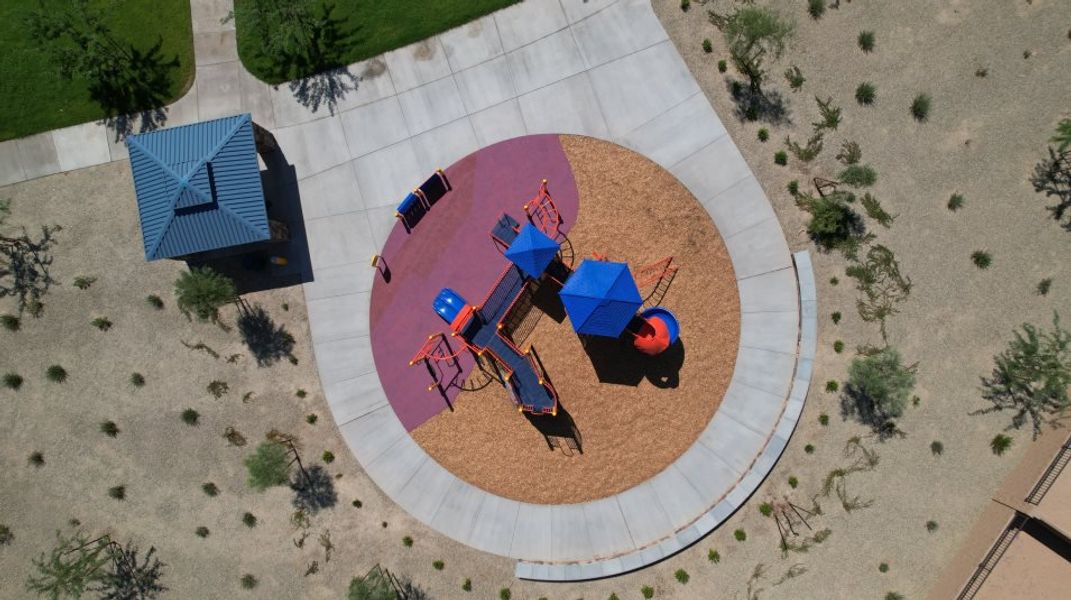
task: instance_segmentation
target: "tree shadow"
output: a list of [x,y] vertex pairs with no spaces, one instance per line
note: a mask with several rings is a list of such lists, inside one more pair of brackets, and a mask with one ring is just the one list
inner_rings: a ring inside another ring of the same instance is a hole
[[900,430],[893,417],[881,409],[873,399],[855,386],[849,383],[845,387],[840,399],[841,409],[841,415],[843,419],[854,418],[863,424],[869,426],[880,441],[885,441],[894,437],[906,437],[905,433]]
[[335,490],[332,477],[324,468],[319,465],[315,465],[306,470],[297,472],[289,485],[295,493],[292,503],[295,508],[306,511],[310,514],[316,514],[319,510],[333,507],[337,502],[337,494]]
[[352,25],[334,16],[336,5],[331,3],[324,5],[321,18],[317,19],[308,33],[309,43],[307,47],[284,53],[275,59],[289,77],[288,87],[298,102],[315,113],[322,107],[326,107],[334,115],[338,104],[348,93],[355,91],[363,78],[381,76],[385,71],[385,64],[381,69],[371,64],[360,77],[352,73],[346,65],[340,49],[350,47],[356,44],[361,25]]
[[91,97],[103,110],[107,116],[102,122],[116,131],[116,143],[132,133],[142,133],[160,128],[167,121],[167,91],[171,88],[170,73],[181,65],[177,56],[165,60],[161,51],[163,40],[160,36],[154,45],[144,52],[128,44],[125,49],[127,59],[124,64],[116,65],[106,77],[90,82],[89,91]]
[[295,343],[294,337],[281,326],[277,326],[261,305],[254,305],[250,307],[243,302],[239,302],[240,315],[237,320],[237,326],[242,339],[260,367],[269,366],[283,359],[292,357]]
[[726,84],[734,105],[733,114],[742,122],[757,121],[763,121],[775,125],[792,125],[791,116],[784,97],[781,93],[775,90],[754,91],[743,81],[729,79]]
[[1046,207],[1054,219],[1067,231],[1071,231],[1071,185],[1071,151],[1057,152],[1054,148],[1048,147],[1049,157],[1036,165],[1034,173],[1030,180],[1036,192],[1045,194],[1046,197],[1055,197],[1056,205]]
[[615,338],[596,336],[582,336],[583,346],[600,382],[618,385],[636,386],[646,378],[653,386],[661,388],[677,388],[680,382],[679,373],[685,358],[685,347],[683,341],[679,339],[661,354],[650,356],[641,353],[632,346],[631,334],[626,331],[622,336]]

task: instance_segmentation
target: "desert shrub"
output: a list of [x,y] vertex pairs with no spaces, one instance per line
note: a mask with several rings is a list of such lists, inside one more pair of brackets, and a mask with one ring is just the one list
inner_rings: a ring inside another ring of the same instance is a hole
[[963,196],[957,193],[951,195],[948,201],[947,206],[948,210],[954,212],[960,209],[964,206],[965,200]]
[[978,250],[971,253],[971,260],[974,265],[980,269],[987,269],[992,263],[992,258],[990,252]]
[[295,396],[299,398],[304,398],[308,395],[307,394],[306,390],[300,388],[295,392]]
[[101,331],[109,331],[113,324],[108,318],[104,317],[98,317],[91,320],[91,325],[95,327]]
[[674,576],[677,581],[682,584],[687,584],[690,578],[689,574],[683,569],[678,569],[674,572]]
[[815,450],[816,449],[814,445],[809,443],[804,446],[804,449],[805,453],[809,454],[813,454]]
[[219,493],[219,489],[217,485],[211,482],[207,482],[201,485],[202,490],[206,495],[210,497],[216,497]]
[[787,191],[793,196],[798,196],[800,192],[799,189],[799,180],[791,180],[786,187]]
[[843,352],[845,346],[844,342],[840,340],[835,340],[833,346],[834,352],[839,353]]
[[363,507],[363,503],[362,501],[358,499],[354,499],[351,504],[356,508],[361,508]]
[[824,129],[829,130],[836,130],[841,122],[841,108],[832,104],[832,97],[828,97],[824,101],[816,95],[815,99],[819,109],[821,120],[812,124],[815,131]]
[[853,415],[861,422],[872,427],[883,438],[898,432],[894,421],[902,415],[916,382],[916,365],[904,366],[898,351],[890,346],[869,354],[853,358],[849,368],[849,378],[842,400],[842,412],[846,415]]
[[883,562],[879,564],[878,568],[879,572],[884,573],[888,572],[889,568],[888,564],[884,562]]
[[897,305],[908,298],[912,284],[910,279],[900,275],[899,264],[891,250],[879,243],[868,248],[865,259],[852,265],[846,269],[846,273],[856,280],[858,290],[863,293],[863,297],[857,300],[857,309],[862,319],[867,322],[878,321],[883,339],[886,339],[886,319],[898,312]]
[[769,133],[768,129],[764,128],[760,128],[757,133],[757,137],[760,142],[766,142],[769,138]]
[[[829,417],[828,415],[823,413],[823,414],[819,415],[819,421],[820,425],[824,426],[828,426],[829,422]],[[835,383],[837,382],[832,382]]]
[[316,423],[318,421],[318,417],[315,413],[311,413],[306,415],[305,419],[307,423],[311,425]]
[[825,388],[827,392],[834,393],[839,390],[839,383],[834,380],[830,380],[826,382]]
[[835,286],[839,285],[839,280],[836,276],[832,276],[829,281],[830,285]]
[[936,441],[931,442],[930,447],[931,453],[935,456],[939,456],[943,454],[944,447],[942,442],[934,440]]
[[271,442],[263,442],[257,448],[253,454],[245,458],[243,462],[247,468],[249,476],[247,482],[250,487],[256,490],[261,491],[273,486],[286,484],[289,480],[290,466],[290,455],[282,445]]
[[119,486],[114,486],[108,489],[108,496],[112,498],[120,501],[125,499],[125,485],[117,485]]
[[826,8],[825,0],[808,0],[808,14],[815,20],[819,19],[824,15]]
[[707,555],[708,561],[714,564],[720,563],[721,558],[719,552],[714,549],[709,549]]
[[798,479],[794,476],[790,476],[787,481],[790,487],[794,489],[798,486]]
[[432,564],[433,568],[440,571],[444,569],[445,565],[444,561],[440,560],[435,560]]
[[472,584],[471,579],[467,578],[466,578],[462,584],[460,588],[464,591],[469,592],[472,590]]
[[334,455],[331,451],[325,450],[322,454],[321,458],[324,463],[328,464],[332,463],[335,459]]
[[[296,472],[290,483],[294,496],[292,503],[294,507],[309,514],[316,514],[322,509],[334,507],[337,502],[337,496],[333,479],[325,469],[317,464],[305,470]],[[360,501],[355,501],[354,506],[360,507]]]
[[858,35],[857,42],[860,49],[865,53],[869,53],[873,51],[875,46],[875,33],[872,31],[864,30]]
[[768,502],[764,502],[759,505],[758,510],[763,516],[768,517],[773,514],[773,506]]
[[985,78],[988,74],[988,69],[983,67],[978,67],[975,72],[975,76],[979,78]]
[[235,300],[237,296],[237,291],[233,281],[227,277],[214,271],[207,267],[195,267],[182,273],[175,282],[175,292],[178,309],[189,318],[192,314],[202,321],[217,321],[219,308]]
[[0,326],[1,326],[8,331],[14,332],[19,330],[21,326],[21,321],[19,317],[9,314],[0,315]]
[[14,537],[10,527],[5,524],[0,524],[0,545],[9,545],[13,541]]
[[690,0],[680,0],[680,6],[681,10],[687,12],[690,8]]
[[243,524],[250,528],[256,527],[258,520],[256,516],[250,512],[245,512],[241,519]]
[[916,96],[910,107],[910,111],[914,119],[920,123],[928,120],[932,102],[929,95],[923,93]]
[[100,431],[109,437],[113,438],[117,437],[117,436],[120,431],[118,427],[114,421],[108,420],[100,423],[99,427]]
[[34,451],[29,455],[28,460],[29,464],[35,467],[40,467],[45,465],[45,460],[42,452],[38,451]]
[[855,98],[860,105],[868,106],[872,104],[876,98],[876,87],[871,82],[863,82],[857,86],[855,93]]
[[796,158],[802,162],[809,162],[818,156],[823,148],[823,132],[817,131],[809,138],[803,147],[797,142],[792,141],[790,136],[786,136],[785,141],[786,147]]
[[860,203],[868,217],[875,220],[878,224],[888,229],[896,218],[896,215],[892,215],[886,212],[876,198],[867,191],[860,199]]
[[654,588],[648,585],[641,586],[641,594],[645,599],[650,600],[654,595]]
[[511,600],[511,593],[510,588],[501,588],[499,592],[499,596],[500,600]]
[[198,537],[205,538],[210,534],[210,529],[204,526],[199,526],[195,529],[195,533]]
[[225,394],[229,392],[229,386],[225,381],[213,380],[206,386],[206,390],[217,399],[221,398]]
[[811,217],[806,226],[809,237],[822,250],[844,249],[849,250],[863,234],[864,228],[860,217],[848,205],[844,195],[839,193],[816,198],[808,195],[800,195],[797,199],[797,205],[808,212]]
[[742,529],[736,529],[733,534],[735,539],[740,542],[746,541],[747,537],[746,532]]
[[191,408],[187,408],[181,413],[180,417],[182,421],[186,424],[190,426],[196,426],[199,421],[199,413],[195,410]]
[[845,184],[856,188],[873,186],[876,183],[877,177],[876,171],[868,165],[849,165],[838,174],[838,179]]
[[241,587],[248,590],[254,589],[257,586],[258,582],[257,578],[251,574],[248,573],[243,575],[240,581]]
[[402,542],[405,547],[412,547],[414,542],[413,543],[413,538],[407,535],[402,538]]
[[846,166],[854,165],[858,163],[862,156],[860,147],[855,141],[846,141],[842,143],[841,149],[835,157],[835,158]]
[[130,379],[130,383],[134,386],[139,388],[145,385],[145,377],[141,374],[136,372],[131,374]]
[[904,600],[904,596],[896,592],[888,592],[883,600]]
[[708,38],[703,40],[702,45],[703,51],[706,53],[712,53],[713,49],[711,40]]
[[96,277],[82,276],[77,276],[73,282],[73,286],[81,290],[89,289],[96,280]]
[[784,76],[789,85],[790,89],[794,91],[800,90],[806,81],[805,77],[798,66],[793,65],[784,72]]
[[154,294],[150,294],[145,299],[146,303],[151,307],[157,310],[162,310],[164,307],[164,303],[161,297]]
[[1040,281],[1037,285],[1035,290],[1037,294],[1041,296],[1045,296],[1049,293],[1051,286],[1052,282],[1052,278],[1045,278]]
[[717,64],[717,68],[719,73],[723,73],[727,72],[727,61],[723,59],[720,59]]
[[925,525],[926,530],[931,533],[935,532],[939,526],[937,522],[932,520],[928,520]]
[[831,313],[831,319],[834,324],[839,324],[842,318],[842,314],[838,311],[834,311],[836,312]]
[[775,164],[782,166],[787,165],[787,153],[784,151],[777,151],[774,155],[774,160]]
[[794,30],[794,23],[782,17],[774,10],[762,7],[743,6],[728,16],[722,16],[711,11],[710,18],[721,29],[726,41],[733,64],[749,81],[753,109],[761,98],[761,87],[766,74],[764,67],[764,60],[776,61],[780,58]]
[[16,391],[20,389],[24,381],[22,376],[13,372],[8,372],[3,377],[3,385],[9,389]]
[[50,381],[56,383],[61,383],[65,381],[68,375],[65,369],[59,365],[51,365],[46,370],[46,378]]
[[990,441],[990,447],[993,453],[999,456],[1004,454],[1011,446],[1013,442],[1012,438],[1003,434],[998,434]]

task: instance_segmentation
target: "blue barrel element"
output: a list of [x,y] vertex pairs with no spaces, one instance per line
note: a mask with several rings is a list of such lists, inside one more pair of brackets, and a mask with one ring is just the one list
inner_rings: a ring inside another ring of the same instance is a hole
[[458,293],[450,288],[443,288],[436,297],[433,302],[433,307],[436,313],[448,324],[452,323],[459,313],[467,303]]

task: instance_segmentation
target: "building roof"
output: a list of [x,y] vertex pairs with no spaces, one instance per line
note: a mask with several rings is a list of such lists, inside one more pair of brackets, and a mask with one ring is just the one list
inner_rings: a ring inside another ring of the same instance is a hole
[[631,273],[625,263],[621,263],[593,260],[585,260],[569,278],[559,294],[575,331],[581,334],[615,337],[621,334],[643,302]]
[[522,229],[506,251],[505,256],[522,270],[528,277],[538,278],[557,254],[559,250],[559,244],[547,236],[529,222]]
[[269,239],[270,234],[253,135],[253,125],[249,113],[129,136],[127,140],[137,199],[146,260],[174,257]]

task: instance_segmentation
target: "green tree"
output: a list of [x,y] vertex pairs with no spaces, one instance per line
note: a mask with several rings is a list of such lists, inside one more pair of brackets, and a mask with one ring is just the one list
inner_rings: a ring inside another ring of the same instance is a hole
[[1057,145],[1057,152],[1065,152],[1071,145],[1071,119],[1064,119],[1059,122],[1056,129],[1056,134],[1049,140],[1053,143]]
[[1071,333],[1061,327],[1058,315],[1054,315],[1052,331],[1045,331],[1025,322],[1004,351],[995,357],[995,366],[991,375],[982,379],[982,396],[993,405],[976,413],[1013,411],[1010,428],[1019,428],[1030,419],[1034,438],[1040,433],[1042,424],[1063,412],[1069,405],[1068,388],[1071,384]]
[[286,449],[278,443],[270,442],[264,442],[259,445],[254,454],[245,458],[244,463],[249,471],[248,485],[256,490],[261,491],[273,486],[288,484],[291,459]]
[[280,59],[302,55],[314,46],[314,35],[323,24],[324,16],[316,14],[314,8],[317,2],[310,0],[243,0],[235,3],[234,9],[227,19],[234,19],[237,28],[250,32],[261,40],[266,53]]
[[776,60],[781,57],[794,31],[795,25],[792,21],[779,15],[776,11],[764,7],[746,6],[727,16],[721,16],[711,13],[711,20],[721,28],[727,44],[733,64],[741,74],[748,78],[751,90],[756,97],[762,93],[761,87],[766,75],[764,62],[768,59]]
[[104,539],[89,540],[85,534],[79,531],[70,537],[65,537],[57,531],[57,544],[47,555],[43,553],[32,561],[36,573],[28,577],[26,584],[27,590],[54,600],[65,597],[80,598],[86,591],[93,591],[105,576],[103,568],[109,561],[108,542]]
[[855,416],[863,423],[869,425],[883,438],[898,432],[894,419],[900,417],[908,403],[916,382],[916,366],[903,366],[899,351],[889,346],[873,353],[853,358],[849,368],[849,380],[846,386],[842,406],[844,413]]
[[219,308],[226,304],[234,301],[237,297],[237,292],[233,281],[227,277],[214,271],[208,267],[194,267],[189,271],[182,273],[175,283],[175,292],[179,309],[188,317],[193,313],[199,320],[217,322],[219,314]]
[[807,231],[813,242],[823,250],[843,249],[849,253],[853,253],[865,231],[862,221],[858,215],[848,204],[849,195],[841,191],[816,198],[806,194],[797,197],[797,205],[812,215],[807,225]]

